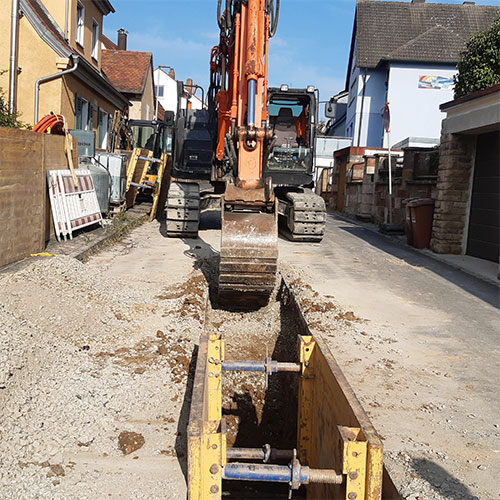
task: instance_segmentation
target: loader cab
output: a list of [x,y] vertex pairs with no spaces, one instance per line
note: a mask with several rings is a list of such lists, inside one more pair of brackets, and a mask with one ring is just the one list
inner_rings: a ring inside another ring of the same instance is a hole
[[129,120],[128,124],[131,132],[131,148],[141,148],[152,151],[154,158],[160,158],[163,153],[170,154],[172,150],[172,141],[173,113],[168,111],[165,114],[165,120]]
[[268,125],[274,132],[274,144],[265,164],[265,176],[271,176],[275,185],[307,185],[311,183],[313,178],[313,167],[315,136],[316,110],[317,102],[315,91],[310,89],[291,89],[286,86],[280,88],[270,88],[268,94],[269,121]]

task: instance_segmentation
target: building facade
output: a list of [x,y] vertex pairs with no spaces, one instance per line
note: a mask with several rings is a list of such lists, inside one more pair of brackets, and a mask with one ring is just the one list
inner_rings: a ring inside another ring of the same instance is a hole
[[[165,111],[170,111],[177,112],[177,106],[178,96],[177,83],[174,69],[169,67],[160,66],[154,70],[154,80],[156,95],[159,102]],[[193,109],[203,109],[203,102],[195,93],[195,89],[191,87],[193,83],[191,79],[187,79],[185,86],[185,94],[181,99],[181,108],[184,109],[189,105]],[[168,73],[165,69],[169,69]]]
[[153,120],[155,116],[156,104],[153,71],[153,54],[148,52],[127,51],[127,33],[121,28],[118,32],[118,45],[103,36],[103,46],[112,48],[103,50],[102,55],[102,69],[113,85],[129,99],[128,115],[130,119]]
[[478,6],[471,2],[466,2],[462,5],[444,4],[428,4],[423,0],[413,0],[409,3],[366,0],[358,0],[353,32],[346,84],[349,95],[346,119],[346,136],[353,138],[353,145],[357,147],[389,147],[388,138],[384,131],[382,112],[388,101],[391,115],[391,146],[409,137],[439,138],[443,114],[439,106],[453,98],[453,76],[457,73],[456,66],[470,36],[487,27],[500,15],[500,8],[491,6]]
[[0,86],[13,97],[15,111],[19,113],[21,122],[33,124],[50,112],[64,115],[69,128],[95,131],[97,139],[97,147],[105,148],[113,111],[125,109],[128,103],[126,98],[110,83],[101,70],[101,47],[100,40],[104,17],[115,10],[108,0],[19,0],[19,12],[16,18],[17,26],[17,50],[11,55],[11,37],[16,33],[14,26],[6,27],[11,17],[12,1],[0,2],[0,17],[4,22],[6,29],[0,31],[0,69],[8,68],[11,56],[15,58],[16,73],[12,85],[9,72],[0,76]]
[[444,104],[441,108],[446,114],[446,118],[443,122],[439,164],[437,190],[431,246],[432,250],[438,253],[466,254],[498,263],[500,248],[500,84],[488,89],[480,91]]

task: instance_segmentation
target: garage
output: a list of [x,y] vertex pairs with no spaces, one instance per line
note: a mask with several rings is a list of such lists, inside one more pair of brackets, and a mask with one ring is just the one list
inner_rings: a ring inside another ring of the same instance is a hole
[[476,156],[475,161],[467,243],[467,254],[476,257],[492,261],[498,262],[500,251],[500,192],[500,132],[491,132],[486,134],[482,134],[477,137]]

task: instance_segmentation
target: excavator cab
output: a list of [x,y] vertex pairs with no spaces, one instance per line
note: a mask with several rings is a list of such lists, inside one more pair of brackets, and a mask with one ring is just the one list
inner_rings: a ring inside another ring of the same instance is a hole
[[313,166],[315,135],[315,128],[317,101],[315,92],[310,89],[289,89],[286,85],[280,88],[270,88],[268,93],[269,125],[274,134],[274,145],[271,149],[264,166],[264,176],[272,178],[274,185],[292,185],[303,186],[313,183]]

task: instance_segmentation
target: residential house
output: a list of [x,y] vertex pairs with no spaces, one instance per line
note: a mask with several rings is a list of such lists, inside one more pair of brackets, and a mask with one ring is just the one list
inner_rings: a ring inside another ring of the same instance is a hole
[[[154,77],[156,94],[158,101],[162,106],[164,110],[169,111],[177,112],[177,106],[178,96],[177,83],[174,69],[167,66],[160,66],[154,70]],[[185,84],[185,89],[186,95],[182,97],[181,104],[181,108],[185,109],[188,104],[193,109],[203,109],[203,102],[196,94],[194,85],[192,79],[188,78]],[[168,73],[165,69],[169,69]]]
[[439,253],[466,254],[498,263],[500,248],[500,84],[457,99],[441,105],[441,109],[447,116],[443,122],[439,164],[437,189],[431,245],[432,250]]
[[127,51],[127,32],[122,28],[118,32],[118,44],[115,44],[105,37],[101,39],[103,46],[113,48],[102,50],[102,67],[104,72],[114,86],[127,97],[130,103],[128,115],[131,119],[154,120],[156,104],[153,73],[153,57],[151,52]]
[[357,147],[388,147],[387,136],[384,132],[382,113],[385,103],[389,102],[391,117],[391,145],[412,137],[439,138],[443,114],[439,108],[440,104],[453,99],[453,76],[457,73],[456,66],[470,36],[488,27],[500,14],[500,7],[481,6],[469,1],[460,4],[427,3],[423,0],[404,2],[358,0],[354,24],[346,85],[349,95],[346,119],[346,135],[353,138],[353,145]]
[[[14,53],[16,72],[12,80],[9,73],[0,76],[0,87],[7,89],[21,120],[32,125],[49,112],[64,115],[69,128],[96,131],[98,147],[105,147],[110,119],[115,110],[125,109],[128,103],[126,98],[114,87],[101,70],[101,47],[100,40],[104,16],[115,11],[109,0],[18,0],[19,14],[10,29],[0,30],[0,69],[9,69],[11,36],[17,36],[17,49]],[[13,1],[0,1],[0,17],[5,23],[11,19]]]

